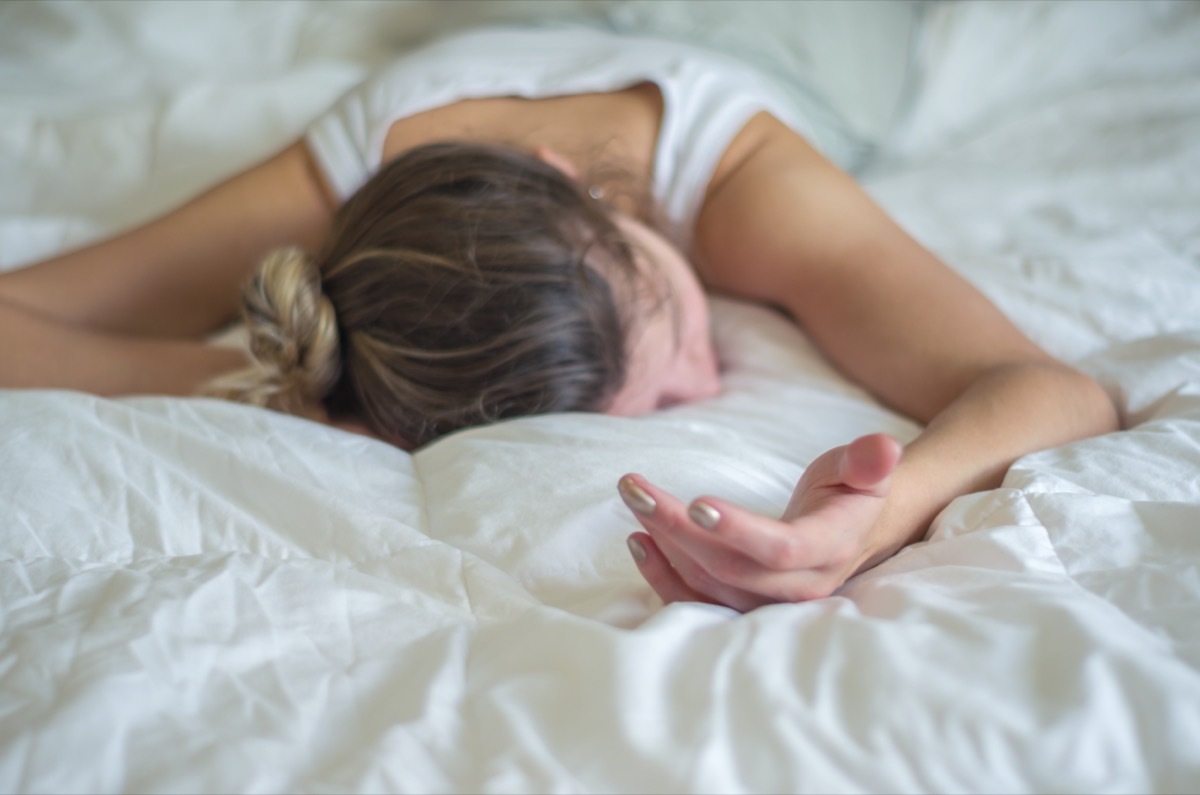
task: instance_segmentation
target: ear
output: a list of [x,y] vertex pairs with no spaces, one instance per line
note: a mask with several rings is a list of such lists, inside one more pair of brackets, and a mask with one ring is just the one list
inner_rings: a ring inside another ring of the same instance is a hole
[[560,153],[548,147],[542,146],[534,148],[534,154],[537,158],[561,171],[573,180],[579,180],[579,171],[572,162]]

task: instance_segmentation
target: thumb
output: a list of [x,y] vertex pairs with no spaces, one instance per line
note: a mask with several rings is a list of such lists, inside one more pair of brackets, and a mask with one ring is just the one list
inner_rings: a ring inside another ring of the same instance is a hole
[[844,448],[839,470],[841,481],[847,486],[856,490],[881,496],[887,491],[888,480],[902,456],[902,448],[899,442],[887,434],[872,434],[858,438]]

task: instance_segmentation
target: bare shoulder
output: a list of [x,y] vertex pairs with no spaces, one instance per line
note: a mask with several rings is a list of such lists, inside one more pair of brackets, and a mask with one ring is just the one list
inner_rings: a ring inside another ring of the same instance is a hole
[[765,300],[778,294],[779,281],[837,259],[844,250],[888,225],[887,219],[852,177],[836,166],[800,135],[764,111],[753,118],[731,144],[716,169],[697,220],[694,242],[697,270],[708,285],[724,292]]

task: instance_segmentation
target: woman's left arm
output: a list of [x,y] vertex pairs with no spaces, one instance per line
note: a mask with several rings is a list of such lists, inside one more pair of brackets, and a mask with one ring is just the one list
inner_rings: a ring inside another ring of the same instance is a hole
[[802,600],[829,595],[853,574],[878,563],[923,536],[935,515],[955,496],[998,486],[1012,461],[1027,453],[1118,428],[1116,412],[1106,393],[1093,380],[1057,361],[1028,340],[992,303],[896,225],[854,181],[772,117],[762,114],[752,122],[753,147],[725,178],[711,187],[698,223],[695,254],[698,270],[711,289],[786,309],[832,362],[889,406],[928,425],[902,452],[892,439],[874,434],[828,452],[810,464],[783,516],[777,520],[755,515],[721,499],[704,497],[687,506],[635,475],[622,480],[622,491],[649,535],[637,534],[632,545],[643,575],[663,598],[714,601],[745,610],[769,602]]

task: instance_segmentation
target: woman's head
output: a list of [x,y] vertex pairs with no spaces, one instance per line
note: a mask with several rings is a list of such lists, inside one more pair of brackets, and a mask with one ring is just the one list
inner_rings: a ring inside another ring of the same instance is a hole
[[273,252],[243,296],[256,372],[240,375],[225,393],[248,402],[294,411],[306,403],[321,402],[334,419],[357,418],[379,437],[408,446],[419,446],[450,431],[512,417],[559,411],[603,411],[620,399],[637,346],[630,343],[648,309],[669,301],[660,279],[647,279],[642,259],[608,210],[556,167],[516,150],[475,144],[443,143],[416,148],[388,164],[338,211],[325,249],[312,261],[296,249]]

